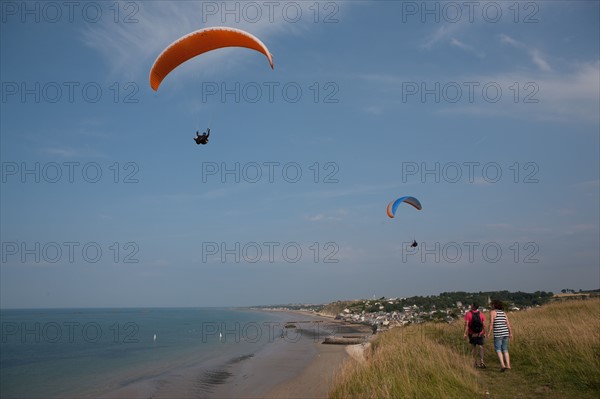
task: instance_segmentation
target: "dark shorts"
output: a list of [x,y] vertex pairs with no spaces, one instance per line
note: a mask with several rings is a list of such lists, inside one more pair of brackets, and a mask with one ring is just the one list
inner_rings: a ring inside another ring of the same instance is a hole
[[484,338],[483,336],[479,336],[469,335],[469,343],[473,345],[484,345]]

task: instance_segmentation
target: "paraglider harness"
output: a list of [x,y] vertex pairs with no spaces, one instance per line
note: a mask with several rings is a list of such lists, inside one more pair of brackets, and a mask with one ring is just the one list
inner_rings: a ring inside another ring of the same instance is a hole
[[412,248],[414,248],[418,246],[418,244],[415,239],[413,239],[413,243],[411,245]]
[[207,132],[206,132],[201,135],[200,135],[198,131],[196,132],[196,136],[194,139],[197,145],[201,145],[199,144],[205,145],[208,143],[208,139],[210,135],[210,128],[207,128]]

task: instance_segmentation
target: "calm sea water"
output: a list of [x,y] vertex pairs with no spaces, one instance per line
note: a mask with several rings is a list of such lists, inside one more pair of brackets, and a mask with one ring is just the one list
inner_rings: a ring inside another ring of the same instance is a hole
[[251,356],[281,334],[285,318],[283,314],[230,309],[200,308],[179,309],[114,309],[0,310],[0,394],[1,398],[28,397],[98,396],[135,383],[199,364],[216,367],[236,359]]

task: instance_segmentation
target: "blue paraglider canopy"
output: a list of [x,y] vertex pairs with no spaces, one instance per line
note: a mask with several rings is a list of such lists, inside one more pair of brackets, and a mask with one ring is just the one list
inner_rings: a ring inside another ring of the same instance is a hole
[[414,197],[410,196],[405,196],[397,199],[389,203],[387,207],[387,213],[390,218],[394,218],[396,211],[398,207],[401,203],[406,203],[411,205],[418,210],[422,210],[422,206],[418,199]]

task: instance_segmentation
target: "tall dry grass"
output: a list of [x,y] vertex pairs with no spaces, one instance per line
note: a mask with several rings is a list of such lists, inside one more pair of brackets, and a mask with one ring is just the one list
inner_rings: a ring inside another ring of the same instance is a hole
[[329,396],[334,398],[459,398],[477,395],[482,391],[477,382],[477,374],[471,365],[471,360],[448,346],[437,342],[429,336],[433,333],[416,325],[402,328],[397,328],[380,335],[373,343],[367,354],[367,363],[346,362],[337,378],[336,385]]
[[510,313],[509,318],[515,329],[515,337],[509,350],[513,363],[522,369],[528,376],[557,389],[575,392],[586,392],[600,394],[600,299],[576,300],[549,304],[539,309]]
[[[487,364],[495,368],[485,373],[473,368],[469,344],[462,340],[463,322],[458,321],[450,325],[442,324],[416,325],[393,329],[379,336],[373,342],[365,363],[347,362],[342,368],[330,393],[330,398],[426,398],[483,397],[488,389],[493,398],[502,395],[525,397],[539,397],[538,387],[551,387],[554,397],[597,397],[600,390],[600,299],[549,304],[541,308],[507,313],[513,328],[514,338],[509,345],[514,386],[494,383],[496,378],[505,378],[496,368],[498,364],[493,347],[493,339],[487,339],[485,347]],[[492,392],[500,388],[503,392]]]

